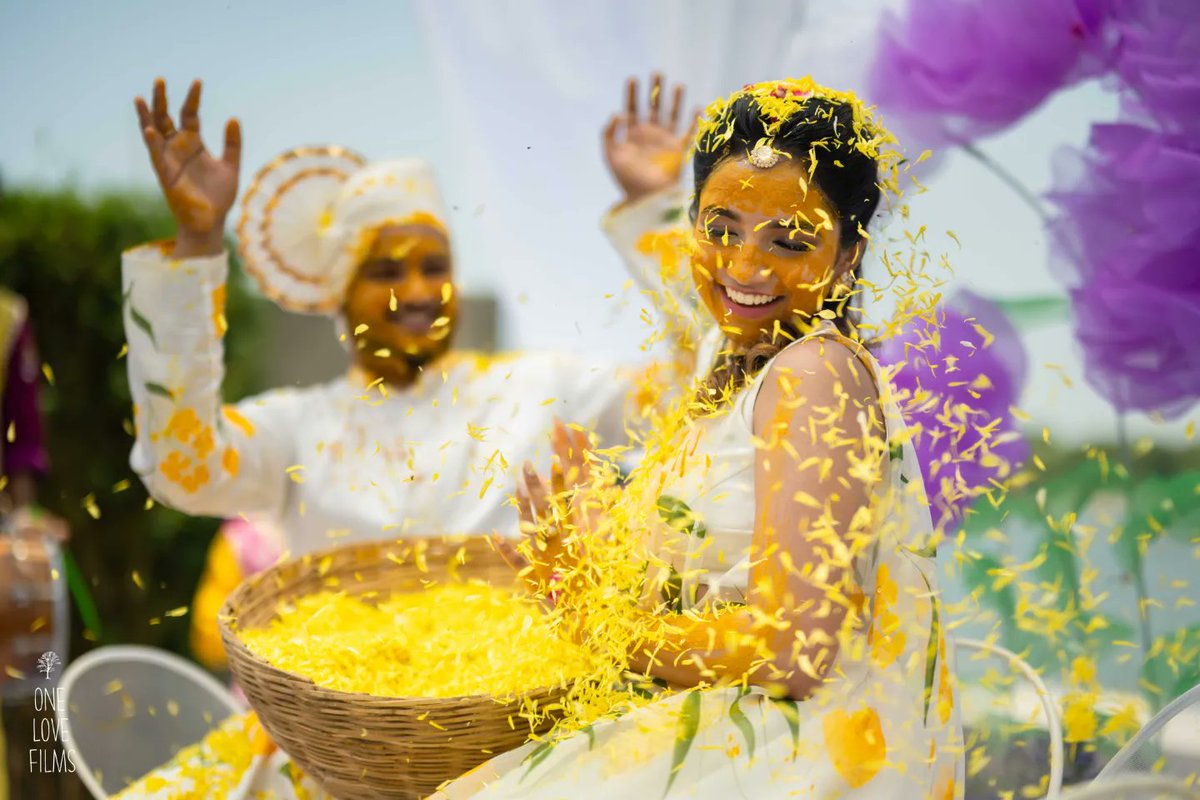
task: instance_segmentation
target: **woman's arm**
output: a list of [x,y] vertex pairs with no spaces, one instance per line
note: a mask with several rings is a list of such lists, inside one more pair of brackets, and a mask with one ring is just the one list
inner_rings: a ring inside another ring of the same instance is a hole
[[816,339],[789,348],[773,362],[755,405],[753,429],[760,442],[755,471],[756,521],[746,606],[714,615],[670,615],[662,620],[663,638],[642,646],[632,661],[655,675],[676,684],[693,685],[722,678],[775,686],[797,700],[809,696],[820,684],[838,652],[839,639],[856,591],[850,571],[853,556],[869,542],[866,527],[870,497],[878,469],[875,459],[882,450],[877,392],[868,370],[844,344]]
[[650,297],[655,310],[664,317],[677,350],[684,356],[693,354],[702,331],[693,330],[697,304],[690,277],[687,258],[688,230],[685,194],[679,183],[684,161],[693,136],[695,113],[689,126],[682,116],[683,86],[676,86],[670,94],[670,110],[666,108],[667,93],[660,75],[654,75],[644,113],[639,108],[639,88],[636,78],[627,80],[624,112],[613,115],[604,131],[604,154],[607,167],[623,193],[621,199],[603,218],[602,227],[638,287]]

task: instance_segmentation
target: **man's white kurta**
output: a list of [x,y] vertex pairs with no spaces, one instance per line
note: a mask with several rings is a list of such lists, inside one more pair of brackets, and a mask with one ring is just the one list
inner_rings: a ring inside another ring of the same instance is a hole
[[185,513],[210,516],[263,515],[277,522],[293,555],[348,541],[452,533],[516,533],[516,512],[508,505],[516,468],[528,458],[544,469],[549,455],[548,433],[554,417],[596,428],[607,445],[623,443],[623,408],[629,382],[613,367],[587,363],[566,354],[527,354],[493,357],[454,352],[431,365],[412,387],[400,391],[370,384],[355,374],[310,388],[275,390],[230,406],[222,403],[224,307],[227,255],[176,261],[154,244],[131,249],[123,257],[124,312],[128,342],[128,373],[135,405],[136,439],[131,464],[156,499]]

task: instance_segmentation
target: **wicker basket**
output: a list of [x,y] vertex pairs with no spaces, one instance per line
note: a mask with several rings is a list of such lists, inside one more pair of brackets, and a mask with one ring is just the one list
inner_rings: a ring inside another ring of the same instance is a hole
[[[315,685],[310,679],[276,668],[248,650],[236,633],[237,629],[265,626],[273,617],[280,601],[315,593],[334,585],[354,594],[412,591],[431,579],[481,579],[498,586],[514,583],[514,573],[483,536],[437,540],[354,544],[277,565],[243,582],[224,604],[220,616],[220,630],[232,672],[270,735],[304,772],[341,800],[376,798],[422,798],[434,792],[439,785],[466,772],[495,755],[522,745],[529,733],[528,722],[516,716],[519,700],[504,702],[489,695],[447,698],[392,698],[337,691]],[[530,693],[540,703],[557,701],[561,688]],[[540,723],[539,733],[551,727],[551,718]]]

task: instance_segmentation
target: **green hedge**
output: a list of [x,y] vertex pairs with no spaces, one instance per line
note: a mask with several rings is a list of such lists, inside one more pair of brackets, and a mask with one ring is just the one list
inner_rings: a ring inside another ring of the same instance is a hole
[[[118,358],[125,342],[121,313],[120,258],[122,250],[142,242],[171,236],[175,225],[158,197],[111,193],[85,197],[74,191],[21,190],[0,192],[0,282],[23,295],[29,302],[37,347],[55,379],[42,385],[43,422],[52,463],[52,473],[40,488],[40,503],[68,520],[73,534],[69,547],[90,587],[101,617],[101,642],[140,642],[186,652],[188,617],[162,617],[166,610],[188,605],[217,521],[195,519],[158,507],[145,511],[146,493],[127,463],[131,446],[131,404],[124,360]],[[229,284],[226,397],[237,398],[262,388],[256,384],[256,342],[263,301],[251,297],[236,264]],[[76,617],[73,656],[86,646]],[[99,519],[85,508],[92,497]],[[134,584],[136,570],[145,588]],[[130,488],[114,492],[125,481]]]

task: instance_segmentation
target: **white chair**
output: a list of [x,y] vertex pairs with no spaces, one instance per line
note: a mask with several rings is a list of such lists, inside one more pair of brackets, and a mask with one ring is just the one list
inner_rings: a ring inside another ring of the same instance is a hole
[[73,661],[64,671],[60,683],[63,697],[56,710],[64,741],[71,750],[77,773],[94,798],[100,800],[120,791],[132,780],[169,761],[181,748],[199,741],[229,715],[245,710],[224,686],[198,666],[168,652],[148,647],[123,645],[99,648]]
[[[1159,755],[1154,745],[1155,740],[1166,726],[1191,707],[1200,710],[1200,684],[1181,695],[1156,714],[1105,766],[1097,776],[1094,783],[1104,783],[1126,774],[1144,774],[1152,771]],[[1190,739],[1193,744],[1200,742],[1200,721],[1194,723],[1195,729]]]
[[1059,800],[1062,790],[1064,757],[1063,734],[1057,703],[1040,677],[1029,664],[1014,653],[998,645],[974,639],[964,638],[955,640],[957,661],[989,658],[1001,661],[1009,670],[1016,673],[1027,682],[1035,694],[1041,709],[1050,741],[1048,779],[1045,800]]
[[1094,781],[1084,786],[1074,787],[1068,790],[1063,796],[1064,800],[1200,800],[1200,787],[1190,786],[1179,778],[1148,774],[1123,774],[1102,782]]
[[[1173,781],[1193,794],[1173,794],[1164,796],[1200,796],[1200,789],[1186,786],[1180,777],[1158,776],[1151,775],[1163,751],[1170,748],[1156,745],[1156,741],[1170,723],[1190,709],[1200,710],[1200,686],[1193,686],[1169,703],[1138,731],[1104,767],[1089,788],[1112,786],[1137,778],[1146,780]],[[1200,717],[1193,716],[1191,735],[1184,733],[1181,738],[1194,748],[1200,743]]]

